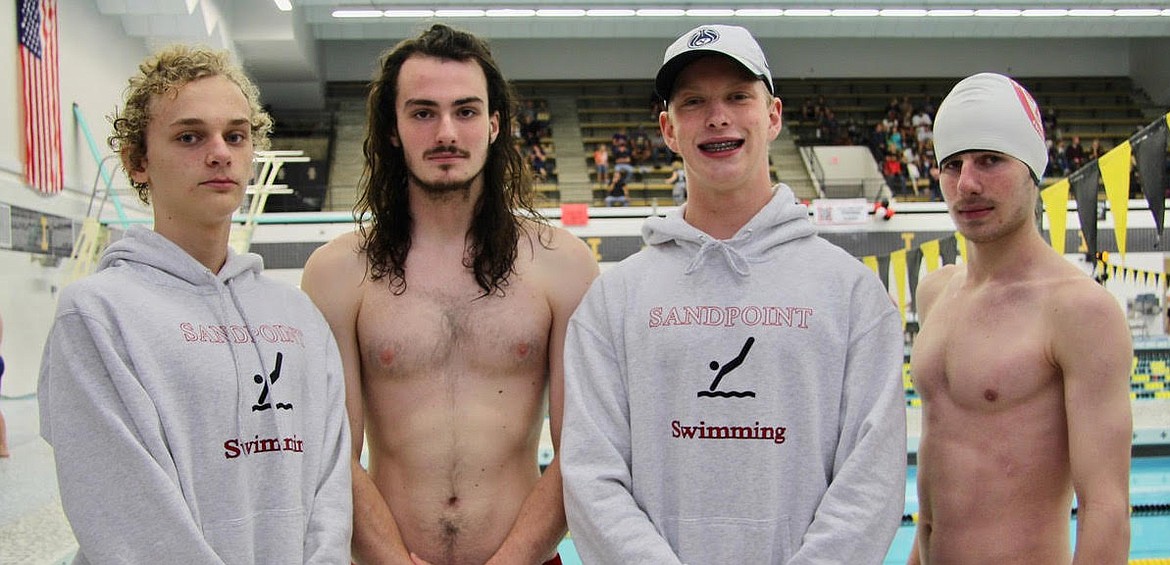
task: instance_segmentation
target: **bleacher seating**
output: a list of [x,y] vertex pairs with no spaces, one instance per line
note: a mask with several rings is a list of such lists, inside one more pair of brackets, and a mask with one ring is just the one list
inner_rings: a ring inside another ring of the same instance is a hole
[[[535,187],[541,204],[558,205],[565,190],[583,200],[592,197],[595,205],[602,205],[603,192],[595,177],[591,154],[597,143],[610,143],[613,133],[623,127],[629,134],[641,127],[652,132],[658,125],[651,111],[652,82],[641,80],[520,81],[514,85],[523,100],[572,100],[548,116],[554,130],[558,122],[571,124],[569,135],[553,135],[541,140],[553,174]],[[1060,136],[1066,140],[1078,135],[1086,147],[1096,138],[1109,150],[1148,123],[1140,106],[1141,97],[1128,77],[1046,77],[1019,79],[1033,92],[1042,109],[1055,109]],[[823,96],[842,124],[852,121],[863,131],[868,131],[882,116],[890,98],[908,96],[916,103],[929,96],[934,105],[939,104],[958,78],[843,79],[775,79],[777,90],[785,104],[785,123],[800,143],[809,141],[814,124],[798,119],[803,100]],[[669,205],[671,188],[665,181],[672,171],[662,166],[636,174],[629,186],[631,203]],[[330,85],[330,96],[364,97],[365,85]],[[348,141],[346,152],[360,145],[360,139]],[[351,204],[343,201],[333,207],[347,210]],[[354,184],[345,177],[338,177],[334,183]],[[567,179],[561,174],[569,170]]]
[[[1127,139],[1140,127],[1147,124],[1138,105],[1138,96],[1129,77],[1041,77],[1017,79],[1033,94],[1041,110],[1055,110],[1060,137],[1067,140],[1076,135],[1086,142],[1096,138],[1108,149]],[[805,99],[822,96],[841,123],[852,120],[868,130],[883,117],[886,105],[891,98],[909,96],[915,104],[928,96],[935,105],[941,102],[958,78],[924,78],[914,79],[776,79],[776,88],[786,102],[785,120],[798,133],[815,131],[816,122],[802,121],[798,113]],[[1049,132],[1049,137],[1055,137],[1056,132]]]

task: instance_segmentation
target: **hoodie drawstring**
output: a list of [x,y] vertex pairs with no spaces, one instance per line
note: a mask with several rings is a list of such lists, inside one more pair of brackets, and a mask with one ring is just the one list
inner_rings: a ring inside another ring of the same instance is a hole
[[730,267],[740,276],[748,276],[750,273],[748,269],[748,262],[740,252],[723,241],[707,237],[702,237],[703,242],[699,250],[695,255],[685,271],[685,274],[689,275],[698,269],[704,258],[709,252],[721,252]]

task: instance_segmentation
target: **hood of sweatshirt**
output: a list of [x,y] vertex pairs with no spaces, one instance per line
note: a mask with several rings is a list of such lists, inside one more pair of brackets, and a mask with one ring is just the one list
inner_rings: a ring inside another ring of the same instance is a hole
[[98,264],[98,271],[126,262],[151,267],[175,279],[197,287],[204,287],[222,284],[245,275],[252,276],[258,275],[263,269],[263,263],[260,256],[253,254],[237,254],[229,248],[227,260],[218,274],[212,272],[173,242],[154,231],[140,226],[132,226],[122,238],[108,247]]
[[722,240],[713,237],[687,223],[683,217],[685,206],[671,211],[664,217],[651,217],[643,224],[642,237],[647,245],[660,247],[675,246],[692,257],[684,274],[692,274],[706,265],[723,264],[740,276],[750,276],[751,264],[760,261],[770,249],[800,239],[813,237],[816,231],[809,218],[808,208],[797,202],[792,190],[782,183],[775,186],[772,199],[730,239]]

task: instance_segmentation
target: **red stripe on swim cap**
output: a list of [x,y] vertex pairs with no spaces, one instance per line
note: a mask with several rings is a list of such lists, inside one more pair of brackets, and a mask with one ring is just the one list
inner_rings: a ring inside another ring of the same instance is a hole
[[1033,128],[1036,132],[1041,140],[1045,139],[1042,122],[1037,104],[1027,91],[1015,81],[1010,79],[1009,80]]

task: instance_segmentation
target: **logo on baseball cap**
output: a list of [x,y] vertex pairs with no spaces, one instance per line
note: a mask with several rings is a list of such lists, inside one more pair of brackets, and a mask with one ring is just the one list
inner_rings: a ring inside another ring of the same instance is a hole
[[694,29],[679,37],[666,51],[662,65],[657,74],[655,82],[655,91],[662,100],[669,102],[677,75],[690,63],[702,56],[710,54],[720,54],[733,59],[766,84],[769,93],[775,94],[771,74],[764,53],[749,31],[742,27],[723,25],[705,25]]

